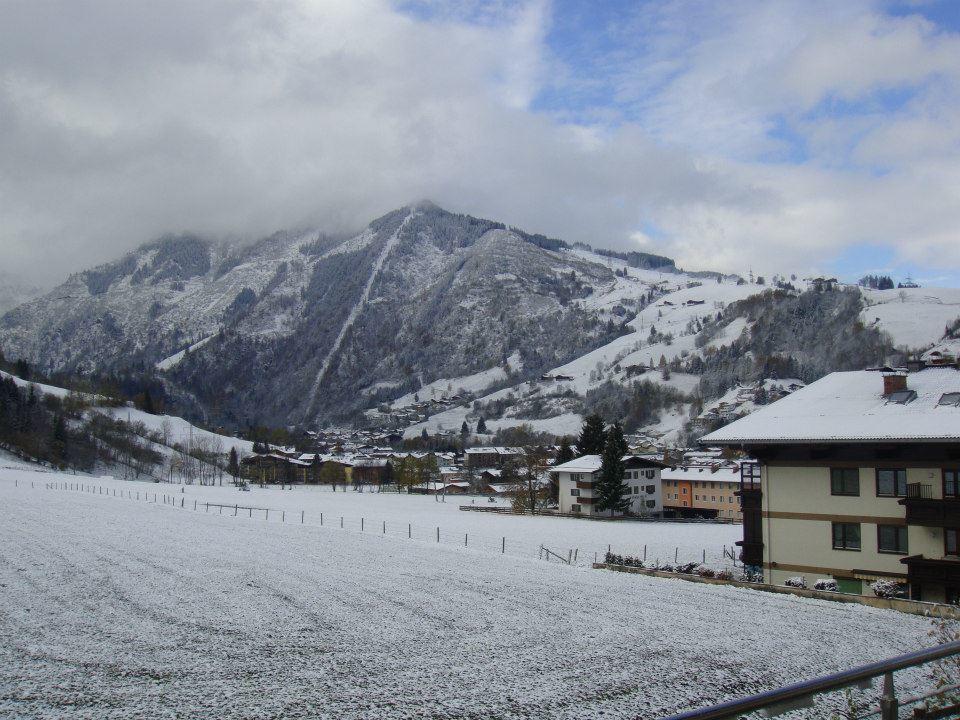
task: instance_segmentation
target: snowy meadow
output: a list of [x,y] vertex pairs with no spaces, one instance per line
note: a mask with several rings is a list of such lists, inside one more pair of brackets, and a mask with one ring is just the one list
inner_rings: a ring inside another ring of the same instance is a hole
[[[927,620],[872,608],[594,570],[537,559],[540,543],[581,550],[618,541],[652,545],[660,532],[663,548],[730,544],[738,526],[610,524],[461,512],[453,498],[319,492],[312,490],[237,490],[133,483],[0,468],[0,583],[5,601],[0,611],[0,717],[319,717],[323,718],[658,717],[929,645]],[[233,504],[278,509],[282,517],[236,513]],[[516,552],[502,553],[480,541],[514,538]],[[54,490],[48,485],[79,483],[105,490]],[[901,686],[923,686],[922,675],[904,673]],[[430,536],[435,527],[449,527],[450,541]],[[461,531],[468,536],[466,548],[454,540]],[[324,511],[324,526],[308,521]]]

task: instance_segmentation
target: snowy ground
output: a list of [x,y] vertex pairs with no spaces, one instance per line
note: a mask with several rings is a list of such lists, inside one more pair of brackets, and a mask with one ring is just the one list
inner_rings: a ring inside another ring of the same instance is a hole
[[[925,619],[865,607],[578,568],[419,541],[400,543],[370,534],[209,514],[105,495],[40,489],[51,475],[2,470],[0,482],[0,717],[437,718],[653,718],[929,645]],[[919,674],[897,674],[900,691],[919,689]]]
[[[63,481],[118,493],[130,493],[162,503],[165,495],[192,512],[215,514],[260,522],[302,524],[307,525],[335,529],[347,533],[385,535],[391,543],[406,543],[413,539],[437,545],[437,527],[441,546],[467,547],[480,552],[538,558],[541,544],[564,557],[576,550],[579,565],[588,566],[609,547],[618,554],[642,556],[646,545],[648,561],[703,561],[714,567],[730,567],[722,552],[743,536],[740,524],[652,522],[604,522],[563,518],[520,516],[458,510],[461,505],[504,507],[505,500],[493,505],[485,497],[447,496],[444,503],[434,496],[368,492],[332,492],[328,487],[296,486],[291,490],[252,486],[250,492],[241,492],[231,487],[189,486],[63,475]],[[28,475],[19,477],[25,482],[33,478]],[[103,501],[114,502],[113,495]]]
[[865,298],[871,304],[861,312],[861,320],[868,325],[877,325],[891,335],[896,345],[914,349],[927,347],[943,337],[945,326],[960,317],[960,289],[946,288],[913,288],[888,290],[863,290]]

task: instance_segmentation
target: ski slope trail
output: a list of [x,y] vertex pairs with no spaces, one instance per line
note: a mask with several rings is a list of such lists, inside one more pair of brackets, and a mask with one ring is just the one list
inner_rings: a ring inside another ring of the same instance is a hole
[[354,323],[367,302],[374,283],[380,272],[386,260],[398,242],[401,233],[415,213],[411,211],[393,234],[386,242],[380,254],[376,260],[359,299],[350,311],[323,362],[311,389],[309,397],[309,401],[303,420],[307,420],[313,415],[320,389],[332,363],[338,352],[347,333]]

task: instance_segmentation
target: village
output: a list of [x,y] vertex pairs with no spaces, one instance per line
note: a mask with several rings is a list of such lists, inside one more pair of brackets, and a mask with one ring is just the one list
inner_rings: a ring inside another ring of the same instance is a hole
[[[408,492],[413,494],[466,495],[518,500],[513,504],[522,511],[548,515],[650,519],[693,518],[737,523],[742,519],[737,498],[743,461],[720,451],[691,450],[681,453],[661,453],[637,450],[623,457],[626,481],[644,481],[630,486],[631,504],[626,512],[599,514],[593,511],[591,494],[584,484],[584,477],[598,475],[601,465],[600,455],[589,455],[563,462],[563,446],[506,447],[484,446],[468,448],[461,452],[403,451],[386,446],[345,444],[333,453],[302,453],[292,448],[266,447],[240,460],[240,480],[260,485],[294,484],[323,485],[358,492]],[[528,469],[535,471],[535,502],[523,502],[529,494]],[[575,445],[566,449],[575,454]]]

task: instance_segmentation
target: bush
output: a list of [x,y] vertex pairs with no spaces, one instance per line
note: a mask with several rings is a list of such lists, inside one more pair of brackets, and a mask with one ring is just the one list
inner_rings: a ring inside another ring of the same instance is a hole
[[699,565],[695,570],[695,572],[698,576],[706,578],[713,578],[716,576],[716,572],[713,569],[703,565]]
[[715,575],[716,578],[722,580],[733,580],[733,574],[731,570],[727,569],[723,569],[716,572]]
[[834,579],[831,578],[827,579],[819,579],[815,581],[814,586],[815,590],[838,592],[838,582]]
[[742,582],[755,583],[757,584],[764,583],[764,577],[762,573],[752,573],[745,571],[741,574],[740,581]]
[[904,597],[906,594],[906,586],[899,582],[887,580],[877,580],[870,586],[874,593],[877,597],[890,599]]
[[786,579],[784,583],[785,586],[790,587],[804,589],[807,587],[805,578],[802,576],[797,576]]
[[694,574],[699,566],[699,563],[693,562],[689,562],[691,563],[678,564],[675,569],[675,572],[682,574]]

